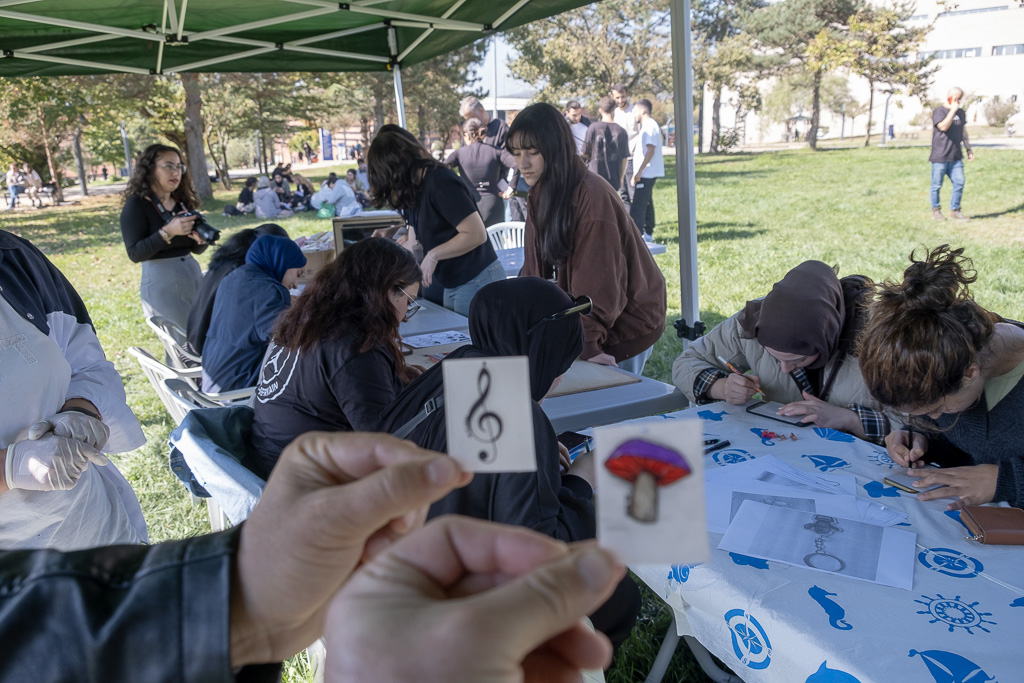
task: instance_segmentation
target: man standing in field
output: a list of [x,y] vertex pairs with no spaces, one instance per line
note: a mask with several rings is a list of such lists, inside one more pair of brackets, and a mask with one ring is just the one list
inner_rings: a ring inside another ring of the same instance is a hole
[[[611,89],[611,95],[617,107],[614,113],[614,122],[621,126],[627,133],[629,145],[632,148],[637,132],[633,111],[633,105],[629,103],[627,86],[622,83],[615,83]],[[632,160],[627,160],[624,181],[620,190],[620,195],[628,208],[633,200],[634,189],[629,180],[633,175]]]
[[953,187],[950,205],[950,218],[957,220],[968,220],[961,210],[961,201],[965,180],[962,146],[966,149],[968,162],[974,158],[966,130],[966,117],[961,105],[963,90],[956,86],[948,92],[947,105],[940,106],[932,112],[933,132],[930,159],[932,170],[931,195],[932,217],[936,220],[944,220],[940,203],[940,192],[945,176],[949,176]]

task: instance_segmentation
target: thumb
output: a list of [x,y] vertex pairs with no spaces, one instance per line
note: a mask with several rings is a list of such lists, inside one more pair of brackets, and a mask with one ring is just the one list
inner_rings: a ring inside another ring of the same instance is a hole
[[70,437],[56,437],[65,440],[72,450],[73,455],[83,458],[98,466],[105,466],[110,463],[106,456],[91,445],[77,440]]
[[42,420],[30,426],[28,430],[27,438],[30,440],[37,440],[53,429],[53,423],[48,420]]
[[583,616],[592,612],[610,596],[625,573],[625,568],[610,552],[595,545],[574,548],[566,557],[542,566],[507,583],[477,596],[473,599],[485,613],[505,615],[499,627],[505,632],[501,636],[512,643],[515,650],[525,655],[553,637],[575,626]]

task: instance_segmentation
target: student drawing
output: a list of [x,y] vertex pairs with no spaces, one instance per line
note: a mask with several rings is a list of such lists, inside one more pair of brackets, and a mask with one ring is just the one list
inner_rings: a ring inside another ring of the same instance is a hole
[[493,463],[497,458],[497,450],[495,444],[503,432],[503,419],[499,414],[487,408],[486,403],[491,387],[491,376],[485,361],[478,372],[477,383],[478,397],[471,406],[465,420],[466,434],[483,445],[478,454],[480,461],[486,463]]
[[617,447],[605,462],[605,466],[612,474],[633,484],[628,500],[627,515],[640,522],[651,523],[658,521],[658,487],[668,485],[690,474],[691,470],[685,459],[675,450],[639,439],[632,439]]

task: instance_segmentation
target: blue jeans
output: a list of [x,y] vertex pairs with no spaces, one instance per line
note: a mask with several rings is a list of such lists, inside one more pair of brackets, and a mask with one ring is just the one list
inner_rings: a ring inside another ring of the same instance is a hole
[[10,185],[8,188],[10,194],[9,207],[7,208],[13,209],[17,205],[18,201],[19,194],[24,193],[24,186],[20,185]]
[[481,288],[490,283],[506,279],[506,273],[499,259],[495,261],[473,278],[462,285],[452,288],[445,288],[443,296],[444,307],[464,316],[468,316],[470,303],[475,295]]
[[630,372],[636,375],[641,376],[646,363],[649,358],[652,354],[653,346],[633,357],[622,361],[618,363],[618,368]]
[[951,162],[932,162],[931,205],[933,209],[940,207],[940,192],[945,176],[949,176],[953,186],[952,194],[950,202],[950,210],[955,211],[960,209],[962,195],[965,182],[964,164],[962,159]]

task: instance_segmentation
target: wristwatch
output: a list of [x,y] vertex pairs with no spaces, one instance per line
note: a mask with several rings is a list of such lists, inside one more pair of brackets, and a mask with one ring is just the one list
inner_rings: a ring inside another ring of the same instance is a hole
[[171,243],[172,238],[170,234],[166,232],[162,226],[158,231],[158,232],[162,238],[167,244]]

